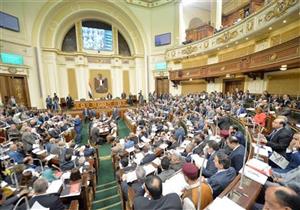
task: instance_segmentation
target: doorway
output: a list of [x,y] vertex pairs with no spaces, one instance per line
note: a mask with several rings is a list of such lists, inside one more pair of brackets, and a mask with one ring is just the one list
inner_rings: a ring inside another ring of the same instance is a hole
[[164,94],[168,94],[169,92],[169,82],[168,77],[156,77],[156,81],[155,88],[156,86],[155,90],[158,95]]
[[1,99],[2,103],[6,104],[11,96],[14,96],[18,105],[23,105],[27,107],[30,107],[29,91],[28,90],[27,77],[22,75],[8,75],[0,74],[0,91]]
[[230,93],[234,93],[236,90],[237,89],[240,91],[244,91],[244,79],[232,79],[230,80],[224,80],[224,86],[223,91],[225,94],[229,92]]

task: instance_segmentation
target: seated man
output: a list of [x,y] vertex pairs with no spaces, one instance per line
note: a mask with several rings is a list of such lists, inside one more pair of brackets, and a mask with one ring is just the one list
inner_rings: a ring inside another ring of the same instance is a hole
[[239,140],[239,144],[243,145],[244,146],[245,146],[245,142],[246,142],[244,134],[240,131],[239,130],[238,126],[234,125],[231,125],[229,128],[229,135],[234,136]]
[[156,157],[157,156],[153,153],[150,153],[149,150],[149,145],[145,145],[143,148],[144,158],[141,160],[140,165],[142,165],[152,162]]
[[300,164],[300,133],[295,133],[292,140],[289,145],[289,146],[286,151],[286,156],[289,163],[285,169],[277,168],[273,168],[274,171],[281,173],[285,173],[293,169],[298,167]]
[[270,147],[275,151],[283,156],[286,156],[286,150],[291,140],[292,134],[286,127],[285,129],[286,124],[283,118],[277,118],[272,122],[272,126],[274,129],[271,134],[267,136],[267,141],[266,145]]
[[[48,188],[48,183],[45,179],[41,178],[35,181],[33,185],[34,192],[34,196],[29,200],[29,206],[31,207],[33,206],[35,202],[37,202],[41,205],[46,208],[49,208],[49,210],[64,210],[65,208],[62,202],[57,194],[46,194],[46,192]],[[25,203],[19,207],[18,206],[18,210],[22,210],[26,209]]]
[[16,163],[22,163],[23,161],[24,155],[20,152],[16,149],[18,149],[16,144],[12,144],[10,147],[10,150],[8,154],[11,159],[14,159],[12,160]]
[[21,191],[17,194],[13,196],[8,199],[6,199],[6,197],[4,193],[3,194],[3,190],[4,189],[0,188],[0,210],[12,210],[14,207],[15,203],[17,203],[18,199],[22,197],[24,195],[28,193],[28,191],[27,190],[23,190]]
[[265,197],[265,202],[263,208],[263,209],[268,210],[268,209],[272,210],[279,209],[294,210],[299,209],[300,203],[300,197],[296,192],[289,188],[280,186],[281,187],[270,187],[266,190]]
[[[143,187],[146,175],[146,173],[143,167],[139,166],[140,167],[137,167],[135,171],[137,179],[138,180],[134,181],[131,185],[131,189],[132,188],[135,194],[135,197],[139,196],[143,196],[145,192],[144,187]],[[129,186],[126,180],[127,178],[125,174],[122,178],[121,187],[125,201],[126,200],[127,202],[128,198],[128,190]]]
[[203,168],[202,175],[207,178],[212,176],[213,175],[217,172],[217,169],[214,162],[214,158],[216,154],[216,153],[219,149],[219,146],[217,142],[213,140],[209,140],[207,144],[208,148],[207,150],[207,154],[206,159],[207,157],[207,163],[205,168]]
[[129,162],[128,157],[123,157],[120,162],[123,170],[125,173],[133,170],[136,168],[136,164],[129,165]]
[[[185,190],[182,197],[183,199],[183,209],[187,209],[191,210],[194,209],[198,209],[198,204],[200,183],[198,179],[199,175],[199,170],[194,164],[190,163],[185,163],[183,166],[182,171],[184,175],[185,180],[189,185]],[[213,201],[213,197],[212,193],[213,193],[211,189],[207,183],[203,182],[201,185],[201,204],[200,209],[204,209],[207,206]]]
[[70,170],[75,167],[74,162],[72,160],[72,154],[66,153],[65,156],[65,162],[60,165],[60,167],[62,171],[66,171]]
[[298,167],[285,173],[279,173],[275,171],[272,172],[272,176],[273,182],[269,181],[266,182],[265,186],[281,186],[279,185],[286,186],[295,185],[299,187],[300,189],[300,164]]
[[140,210],[138,209],[157,210],[166,210],[164,209],[181,210],[182,206],[180,198],[176,193],[171,193],[164,196],[162,194],[162,182],[160,178],[158,176],[152,175],[153,176],[148,176],[145,181],[145,189],[147,196],[148,197],[144,197],[140,196],[135,198],[134,203],[134,209]]
[[234,168],[229,166],[231,165],[229,157],[225,154],[221,152],[218,152],[215,156],[214,163],[215,161],[215,165],[218,170],[214,175],[207,179],[206,180],[206,181],[210,186],[213,190],[213,197],[215,198],[232,182],[236,175],[236,172]]
[[229,156],[231,162],[231,166],[235,169],[237,174],[238,174],[243,165],[243,163],[245,152],[245,148],[244,146],[239,144],[239,140],[234,136],[230,136],[227,140],[227,144],[232,150]]
[[180,170],[185,162],[186,162],[184,158],[179,154],[177,153],[175,153],[171,155],[170,168],[176,171]]
[[175,173],[175,170],[171,169],[169,169],[170,163],[170,162],[169,158],[165,156],[161,161],[161,164],[162,172],[158,175],[161,179],[163,183],[164,182],[169,178]]

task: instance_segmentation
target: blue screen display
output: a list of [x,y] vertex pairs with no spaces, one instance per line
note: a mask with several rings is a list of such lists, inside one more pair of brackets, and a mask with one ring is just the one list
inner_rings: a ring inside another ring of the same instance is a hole
[[82,28],[83,48],[87,50],[104,51],[112,51],[113,38],[112,37],[112,32],[111,30],[107,30],[95,28],[83,27]]
[[18,32],[20,31],[18,18],[14,16],[4,13],[0,11],[0,27],[3,28],[11,30]]
[[168,45],[171,43],[171,33],[165,33],[167,34],[156,35],[155,38],[155,46],[159,46]]
[[15,54],[7,53],[0,53],[0,56],[2,63],[8,64],[23,65],[24,63],[24,61],[23,56]]

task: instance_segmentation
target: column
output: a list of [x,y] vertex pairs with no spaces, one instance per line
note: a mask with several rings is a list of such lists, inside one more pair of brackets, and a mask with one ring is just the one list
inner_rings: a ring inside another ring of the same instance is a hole
[[88,99],[89,99],[88,94],[88,86],[89,72],[85,65],[78,65],[75,71],[76,73],[76,79],[77,87],[78,99],[83,99],[81,98]]
[[[182,37],[182,33],[181,29],[183,20],[183,9],[182,5],[181,0],[176,0],[175,3],[174,8],[175,6],[175,17],[173,39],[174,39],[174,43],[173,43],[175,46],[180,44],[181,42]],[[184,34],[183,38],[183,40],[185,36]]]
[[216,29],[220,29],[220,27],[222,24],[222,0],[217,0],[215,1],[211,1],[211,25],[215,27]]
[[112,92],[113,98],[117,97],[121,97],[121,93],[123,92],[123,74],[121,68],[118,66],[113,66],[111,69],[112,88]]
[[140,92],[138,91],[142,91],[142,92],[144,96],[148,95],[147,86],[147,73],[148,75],[147,69],[145,63],[145,58],[135,58],[135,68],[136,72],[135,77],[136,88],[136,92],[135,92],[131,94],[136,94]]
[[58,93],[59,85],[58,86],[57,74],[56,55],[56,53],[52,52],[43,52],[43,69],[42,74],[41,76],[45,78],[44,82],[46,94],[44,95],[53,95],[54,93]]

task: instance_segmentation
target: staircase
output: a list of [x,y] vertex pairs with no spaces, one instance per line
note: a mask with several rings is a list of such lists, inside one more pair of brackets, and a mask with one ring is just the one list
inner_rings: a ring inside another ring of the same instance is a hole
[[[111,153],[111,144],[106,144],[99,146],[100,168],[98,176],[99,183],[96,189],[96,193],[95,198],[92,204],[92,210],[122,210],[122,206],[119,192],[118,191],[118,186],[116,181],[112,164]],[[129,130],[123,120],[119,120],[118,125],[118,132],[119,138],[123,138],[129,134]]]

